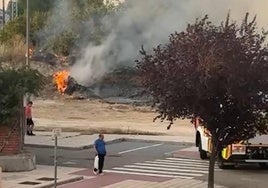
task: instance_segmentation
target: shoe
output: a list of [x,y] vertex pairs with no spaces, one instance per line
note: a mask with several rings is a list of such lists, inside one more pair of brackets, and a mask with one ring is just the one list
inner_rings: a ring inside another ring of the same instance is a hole
[[31,132],[31,133],[28,134],[31,136],[35,136],[35,134]]
[[98,174],[102,176],[105,174],[103,173]]
[[98,170],[93,169],[93,172],[96,176],[98,174],[97,171]]

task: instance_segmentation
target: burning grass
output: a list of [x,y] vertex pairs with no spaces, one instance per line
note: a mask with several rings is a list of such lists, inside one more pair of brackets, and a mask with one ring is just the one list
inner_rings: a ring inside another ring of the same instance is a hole
[[56,86],[58,91],[62,94],[64,94],[64,93],[68,86],[68,82],[70,74],[69,71],[65,70],[61,71],[59,71],[53,74],[53,81]]

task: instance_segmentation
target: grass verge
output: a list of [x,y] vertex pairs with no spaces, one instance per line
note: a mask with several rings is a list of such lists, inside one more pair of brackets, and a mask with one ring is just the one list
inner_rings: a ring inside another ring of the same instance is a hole
[[[67,128],[62,128],[62,131],[65,132],[78,132],[82,135],[89,135],[101,133],[106,134],[113,134],[130,135],[156,135],[158,136],[163,135],[167,135],[162,133],[156,132],[144,131],[129,129],[112,128],[92,128],[84,129],[65,127]],[[38,131],[51,131],[55,128],[61,128],[59,127],[52,127],[54,128],[46,127],[36,127],[35,130]]]

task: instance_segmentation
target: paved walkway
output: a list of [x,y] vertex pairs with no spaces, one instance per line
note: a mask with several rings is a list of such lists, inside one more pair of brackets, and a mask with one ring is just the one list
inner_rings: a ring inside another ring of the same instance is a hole
[[[87,176],[85,176],[84,175],[85,179],[80,181],[62,185],[63,186],[59,186],[59,188],[89,188],[87,187],[94,188],[137,188],[135,187],[144,188],[149,188],[147,187],[154,188],[206,188],[207,186],[207,182],[199,180],[194,179],[172,178],[151,177],[151,178],[146,177],[142,176],[138,176],[122,174],[107,173],[103,176],[96,176],[93,178],[87,179]],[[218,185],[215,185],[215,188],[226,188],[226,187]]]
[[[149,188],[147,187],[154,188],[197,188],[203,188],[207,187],[207,183],[199,180],[190,180],[186,179],[176,178],[177,179],[173,179],[162,182],[143,181],[137,180],[126,180],[121,182],[106,186],[103,188],[137,188],[135,187],[144,188]],[[216,185],[215,188],[224,188],[224,186],[220,186]]]
[[[24,172],[2,173],[2,187],[0,186],[2,188],[39,188],[52,187],[54,183],[54,168],[53,166],[49,166],[37,165],[35,170]],[[70,174],[70,172],[74,172],[82,169],[77,168],[61,167],[60,167],[57,168],[58,174],[58,182],[60,183],[64,183],[76,181],[83,179],[83,176],[79,175]]]

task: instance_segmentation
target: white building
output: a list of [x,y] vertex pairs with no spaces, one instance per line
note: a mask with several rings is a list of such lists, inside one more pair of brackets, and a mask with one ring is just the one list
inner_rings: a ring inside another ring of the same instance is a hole
[[[4,10],[0,9],[0,26],[2,29],[3,21],[3,11]],[[5,12],[5,23],[10,20],[10,16]]]
[[11,20],[12,18],[11,16],[15,17],[14,16],[14,14],[15,12],[17,16],[17,3],[16,5],[17,0],[5,0],[4,3],[4,8],[3,5],[3,1],[0,0],[0,26],[2,29],[3,21],[3,7],[5,10],[5,23],[9,21],[11,17]]

